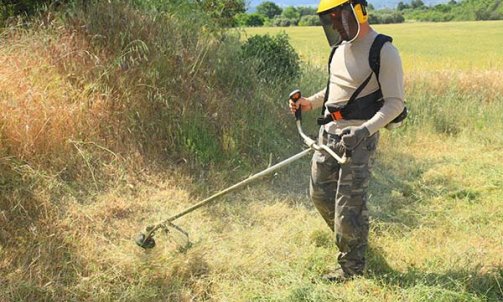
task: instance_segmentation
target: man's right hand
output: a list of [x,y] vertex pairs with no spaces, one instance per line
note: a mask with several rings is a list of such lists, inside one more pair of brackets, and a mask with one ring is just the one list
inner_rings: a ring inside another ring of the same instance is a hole
[[295,113],[295,112],[299,107],[300,105],[302,113],[303,112],[306,112],[312,110],[312,105],[310,101],[303,97],[301,97],[297,102],[293,102],[290,98],[289,102],[289,106],[290,110],[294,115]]

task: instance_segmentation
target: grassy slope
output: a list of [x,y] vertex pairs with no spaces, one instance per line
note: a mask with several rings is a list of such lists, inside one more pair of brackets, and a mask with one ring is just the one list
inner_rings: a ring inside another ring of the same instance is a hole
[[[32,235],[16,246],[0,246],[0,269],[5,277],[0,280],[0,299],[19,301],[31,300],[170,301],[208,300],[219,301],[495,301],[503,298],[503,242],[503,212],[501,208],[503,169],[500,159],[503,146],[501,83],[492,79],[503,59],[494,48],[486,47],[467,52],[468,60],[460,54],[451,60],[431,60],[429,45],[441,52],[452,47],[445,36],[431,35],[432,44],[413,47],[416,23],[377,28],[394,36],[408,69],[407,96],[414,113],[407,127],[392,133],[384,132],[371,190],[370,205],[373,217],[368,277],[342,285],[326,285],[315,280],[317,276],[335,264],[336,249],[327,230],[307,199],[308,160],[298,163],[265,182],[224,198],[216,205],[182,218],[179,222],[191,235],[194,246],[184,253],[178,253],[164,235],[157,235],[158,248],[146,253],[135,247],[131,240],[142,226],[168,216],[210,194],[214,189],[201,189],[198,184],[209,175],[188,175],[176,169],[168,173],[127,177],[106,192],[83,197],[62,190],[57,197],[50,193],[51,177],[17,178],[19,186],[40,186],[35,195],[10,188],[8,192],[20,200],[39,200],[33,223],[23,226]],[[12,213],[32,213],[28,201],[2,210],[0,221]],[[3,64],[6,75],[24,71],[29,75],[40,75],[37,68],[20,68],[24,60],[15,65]],[[451,39],[464,40],[466,32],[495,23],[461,23],[467,30],[451,34]],[[300,49],[308,44],[308,38],[317,34],[306,29],[305,36],[297,35],[292,27],[292,42]],[[303,81],[305,91],[314,91],[324,82],[322,77]],[[51,69],[32,61],[55,83],[61,83]],[[11,48],[2,45],[2,62],[13,62]],[[497,31],[482,40],[487,45],[501,40]],[[453,64],[476,78],[449,72]],[[312,53],[305,56],[320,62],[324,54]],[[41,92],[33,94],[43,97],[41,106],[51,99]],[[476,114],[477,121],[466,120],[465,113]],[[22,48],[38,49],[26,39]],[[27,80],[26,85],[36,92],[36,83]],[[481,63],[472,69],[465,61]],[[10,171],[14,175],[30,175],[21,171]],[[1,229],[0,240],[10,235]],[[321,36],[318,50],[326,46]],[[62,206],[58,211],[51,206],[52,202]],[[15,258],[16,249],[24,252]],[[58,87],[56,95],[65,89]],[[462,124],[455,120],[463,116]],[[61,123],[68,123],[60,115]],[[425,25],[435,27],[443,24]]]

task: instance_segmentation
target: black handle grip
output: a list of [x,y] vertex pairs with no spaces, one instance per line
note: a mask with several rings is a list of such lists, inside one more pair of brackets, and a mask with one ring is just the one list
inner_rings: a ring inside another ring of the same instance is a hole
[[[301,97],[301,91],[297,89],[297,90],[292,91],[289,96],[289,99],[293,101],[295,104]],[[296,120],[300,121],[302,118],[302,111],[300,105],[299,108],[296,110],[295,115]]]
[[348,157],[348,159],[352,157],[352,150],[345,149],[345,155],[347,159]]

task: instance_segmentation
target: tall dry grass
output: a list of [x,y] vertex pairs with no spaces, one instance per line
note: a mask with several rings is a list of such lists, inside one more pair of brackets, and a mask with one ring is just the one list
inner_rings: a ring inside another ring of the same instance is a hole
[[[277,96],[288,94],[280,89],[271,93],[271,85],[260,81],[251,71],[254,66],[241,67],[238,38],[205,26],[205,20],[168,13],[148,14],[118,1],[73,8],[63,12],[51,12],[22,24],[2,29],[0,45],[0,185],[2,192],[0,196],[0,276],[0,297],[9,300],[51,300],[112,299],[128,288],[126,280],[140,278],[132,293],[133,297],[172,296],[170,288],[183,292],[184,283],[168,273],[155,279],[142,277],[148,268],[116,264],[112,253],[95,263],[93,259],[103,256],[108,244],[119,237],[130,248],[129,236],[125,242],[123,233],[139,226],[149,204],[149,194],[142,195],[140,205],[135,207],[129,195],[126,201],[116,197],[93,204],[105,190],[116,194],[140,194],[142,183],[149,182],[148,174],[174,168],[177,164],[206,180],[210,166],[231,167],[243,175],[256,163],[266,164],[272,151],[278,156],[296,148],[276,143],[276,139],[292,130],[281,125],[281,119],[289,114],[276,106]],[[151,282],[158,284],[156,289],[141,290]],[[261,139],[265,130],[271,140]],[[193,274],[189,267],[185,280]],[[176,285],[167,286],[171,279]],[[110,226],[118,231],[110,233]]]
[[39,26],[33,26],[29,29],[9,28],[3,32],[1,59],[3,76],[0,82],[2,107],[2,139],[4,152],[37,167],[47,169],[68,179],[92,179],[96,183],[99,174],[109,165],[128,158],[130,164],[136,160],[141,167],[145,159],[159,163],[189,158],[203,164],[233,159],[244,153],[258,157],[271,152],[282,152],[282,148],[271,142],[262,142],[261,150],[255,147],[262,130],[273,135],[284,130],[277,119],[256,123],[253,117],[286,116],[286,111],[278,109],[277,100],[284,91],[272,88],[242,67],[243,62],[239,55],[239,43],[235,37],[212,31],[202,21],[192,17],[187,20],[173,14],[148,15],[118,2],[107,4],[96,4],[84,10],[76,10],[63,22],[54,15]]
[[[0,81],[2,114],[2,150],[23,160],[42,168],[52,168],[56,171],[63,169],[74,160],[69,154],[75,154],[72,142],[88,137],[98,137],[101,116],[107,113],[104,109],[106,101],[104,97],[96,93],[89,93],[83,89],[82,76],[76,73],[85,74],[91,62],[85,40],[75,32],[63,31],[56,34],[48,35],[42,31],[21,33],[17,32],[5,33],[0,57],[2,77]],[[72,70],[66,66],[79,66],[79,70]]]

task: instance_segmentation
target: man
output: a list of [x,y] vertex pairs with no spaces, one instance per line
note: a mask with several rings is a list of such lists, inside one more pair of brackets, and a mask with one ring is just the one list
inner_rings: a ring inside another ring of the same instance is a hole
[[339,269],[323,277],[327,281],[342,282],[363,274],[365,266],[365,254],[368,243],[369,221],[367,205],[367,191],[372,163],[379,137],[378,130],[390,124],[404,109],[403,71],[398,51],[391,43],[380,44],[380,67],[376,75],[369,61],[370,49],[378,34],[368,25],[365,0],[321,0],[317,12],[322,22],[328,41],[333,48],[329,65],[329,80],[326,88],[307,98],[302,98],[296,103],[290,102],[290,108],[293,112],[300,107],[303,112],[322,107],[323,115],[318,121],[321,126],[320,130],[319,141],[333,148],[338,154],[342,154],[341,145],[352,153],[350,164],[339,164],[334,158],[322,151],[316,151],[312,160],[310,191],[310,196],[317,209],[335,234],[336,243],[340,251],[338,257]]

